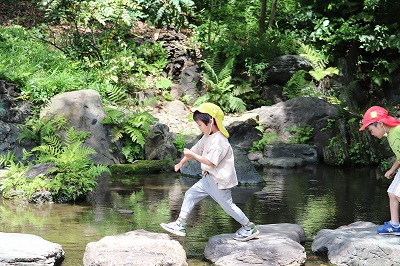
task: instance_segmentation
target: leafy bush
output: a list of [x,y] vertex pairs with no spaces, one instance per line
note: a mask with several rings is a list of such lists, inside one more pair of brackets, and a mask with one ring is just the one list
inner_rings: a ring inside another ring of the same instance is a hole
[[138,1],[143,8],[145,13],[148,15],[148,21],[160,28],[166,26],[170,27],[174,27],[179,30],[184,26],[189,26],[189,19],[193,14],[194,2],[191,0],[167,0],[163,1],[159,0],[153,0],[149,1]]
[[56,94],[67,91],[79,89],[83,87],[90,87],[95,80],[81,70],[80,70],[77,63],[66,58],[65,55],[57,51],[51,51],[48,46],[39,41],[35,41],[31,33],[18,26],[6,28],[0,28],[0,78],[5,79],[18,85],[23,98],[35,103],[41,104],[48,101],[49,98]]
[[314,128],[308,125],[296,124],[296,125],[288,127],[286,130],[287,131],[293,134],[293,135],[290,140],[290,143],[295,143],[304,144],[309,143],[312,139],[312,135]]
[[221,67],[217,56],[213,59],[203,60],[203,65],[202,79],[207,91],[205,95],[199,97],[196,101],[194,105],[198,105],[205,102],[213,102],[218,103],[219,106],[227,112],[244,112],[246,109],[244,101],[236,96],[251,91],[251,88],[247,87],[234,86],[231,82],[232,78],[232,71],[234,64],[234,58],[232,57],[228,58],[224,65]]
[[104,124],[109,124],[113,125],[112,132],[112,139],[115,143],[118,139],[122,142],[123,146],[122,151],[126,158],[128,162],[132,162],[138,159],[144,159],[144,154],[143,150],[145,142],[145,137],[150,131],[150,127],[156,119],[147,112],[132,113],[128,113],[114,108],[109,107],[104,109],[108,116],[103,121]]
[[56,127],[65,127],[65,120],[58,120],[56,121],[40,122],[41,126],[34,128],[27,129],[27,133],[24,133],[21,139],[32,135],[32,133],[38,133],[40,145],[35,147],[29,152],[25,152],[25,157],[31,156],[35,156],[34,164],[44,163],[49,166],[48,173],[40,175],[32,179],[27,177],[26,174],[31,165],[24,166],[21,161],[19,164],[11,163],[6,177],[2,180],[0,189],[5,197],[22,196],[30,200],[35,192],[45,190],[49,191],[52,195],[55,202],[67,202],[79,200],[85,196],[95,188],[96,184],[96,177],[105,172],[110,173],[108,167],[101,165],[95,165],[90,155],[97,153],[93,148],[82,145],[84,140],[89,134],[88,132],[78,132],[72,127],[66,129],[64,141],[57,131]]
[[275,140],[279,138],[276,134],[271,133],[269,134],[264,134],[260,140],[253,142],[251,149],[250,147],[250,152],[261,151],[263,151],[266,145],[270,144],[272,140]]

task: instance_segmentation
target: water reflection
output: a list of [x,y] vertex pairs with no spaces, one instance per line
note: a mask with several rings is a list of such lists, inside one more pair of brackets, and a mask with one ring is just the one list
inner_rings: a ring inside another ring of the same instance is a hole
[[[36,234],[47,240],[61,244],[67,256],[62,266],[72,266],[81,265],[86,243],[96,241],[107,235],[113,235],[137,229],[143,229],[154,232],[163,232],[159,226],[160,222],[168,222],[175,219],[179,213],[184,193],[197,179],[180,176],[179,174],[162,174],[156,175],[119,176],[102,179],[93,198],[93,204],[81,205],[56,204],[40,206],[26,204],[16,205],[6,201],[0,201],[0,230],[4,232],[14,232]],[[356,168],[340,169],[319,166],[306,169],[283,170],[279,169],[266,169],[262,174],[266,182],[264,187],[238,187],[232,190],[233,199],[251,220],[259,224],[280,223],[297,223],[305,228],[307,240],[305,244],[308,250],[315,233],[324,228],[334,228],[360,220],[381,223],[390,217],[386,192],[388,181],[377,181],[374,168]],[[189,219],[186,238],[175,237],[184,247],[192,265],[206,265],[202,260],[204,248],[208,239],[213,235],[237,231],[239,225],[231,218],[215,203],[208,197],[197,205]],[[324,259],[309,255],[307,265],[318,265]]]

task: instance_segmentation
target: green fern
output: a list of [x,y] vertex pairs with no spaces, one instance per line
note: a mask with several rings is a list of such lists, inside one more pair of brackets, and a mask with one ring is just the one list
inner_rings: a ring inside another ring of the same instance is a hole
[[127,99],[128,99],[128,95],[124,89],[120,87],[114,86],[108,86],[106,92],[107,95],[109,100],[117,104],[121,104],[126,103]]
[[[46,163],[52,165],[47,174],[36,177],[33,179],[26,178],[27,166],[11,164],[10,171],[10,175],[3,179],[0,188],[6,195],[13,195],[12,190],[18,191],[28,199],[32,198],[32,194],[39,190],[47,190],[51,192],[56,202],[66,202],[78,200],[94,189],[96,185],[96,177],[105,172],[110,173],[108,167],[101,165],[95,165],[91,157],[89,157],[97,152],[91,147],[83,145],[84,140],[89,136],[89,132],[77,132],[74,127],[68,127],[65,133],[64,141],[62,141],[60,134],[56,131],[53,124],[49,121],[47,125],[43,124],[30,132],[36,131],[42,132],[38,141],[41,145],[35,147],[29,152],[24,151],[24,158],[33,155],[36,159],[33,163]],[[42,135],[46,132],[53,135]],[[65,128],[64,126],[59,128]]]
[[8,166],[12,163],[16,161],[16,157],[15,157],[14,153],[10,152],[12,151],[7,151],[7,153],[5,154],[0,154],[0,166]]
[[313,70],[310,70],[309,73],[316,81],[320,81],[322,79],[327,76],[333,76],[339,74],[339,72],[338,68],[334,67],[328,67],[327,69],[328,60],[329,59],[325,57],[325,55],[319,52],[311,46],[300,43],[300,55],[305,58],[309,60],[313,66]]
[[226,62],[221,66],[217,56],[215,58],[202,61],[203,70],[202,75],[202,80],[206,89],[206,94],[198,98],[194,104],[195,106],[205,102],[215,102],[223,109],[228,112],[244,112],[246,109],[246,104],[237,96],[242,94],[248,92],[247,88],[246,91],[243,87],[237,88],[232,84],[232,73],[234,65],[234,57],[228,58]]
[[112,141],[122,140],[121,141],[123,145],[122,151],[126,158],[128,162],[132,162],[138,159],[143,159],[144,152],[143,149],[145,143],[145,139],[146,135],[150,132],[150,126],[154,123],[155,118],[147,112],[129,113],[118,110],[114,108],[106,108],[105,110],[108,116],[103,120],[103,123],[112,125]]
[[282,92],[283,94],[284,95],[290,99],[296,98],[302,96],[315,96],[314,91],[315,93],[315,84],[312,82],[308,81],[305,79],[306,71],[302,70],[300,70],[295,73],[285,85]]

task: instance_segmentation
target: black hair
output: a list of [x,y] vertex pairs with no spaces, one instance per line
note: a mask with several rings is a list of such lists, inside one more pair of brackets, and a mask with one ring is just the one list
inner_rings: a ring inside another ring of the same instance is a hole
[[201,121],[207,126],[210,121],[210,119],[214,119],[213,117],[206,113],[202,113],[196,110],[193,115],[193,120],[196,121],[200,120]]
[[369,127],[371,125],[376,127],[378,124],[378,122],[374,122],[368,125]]

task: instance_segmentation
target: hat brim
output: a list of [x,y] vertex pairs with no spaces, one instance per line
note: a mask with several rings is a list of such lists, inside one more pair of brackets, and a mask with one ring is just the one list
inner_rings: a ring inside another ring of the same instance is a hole
[[361,131],[365,130],[365,128],[369,126],[369,125],[373,123],[374,122],[370,122],[372,123],[364,124],[360,127],[359,131]]
[[228,137],[230,136],[228,132],[222,123],[222,121],[219,121],[219,120],[215,118],[215,120],[217,124],[218,128],[221,132],[226,138],[230,138]]

